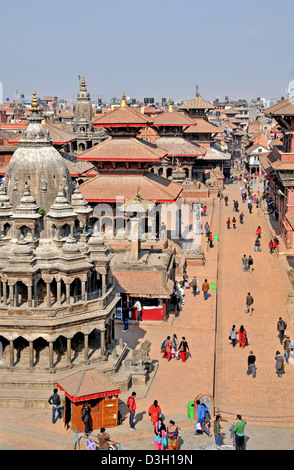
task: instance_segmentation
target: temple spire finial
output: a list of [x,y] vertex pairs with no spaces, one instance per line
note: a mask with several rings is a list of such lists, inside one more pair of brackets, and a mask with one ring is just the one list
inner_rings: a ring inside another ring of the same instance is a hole
[[39,110],[39,101],[36,95],[36,93],[34,90],[33,95],[31,103],[31,111],[34,112],[38,112]]
[[124,108],[127,107],[126,97],[125,95],[125,91],[123,91],[122,98],[120,105],[120,107]]
[[80,87],[81,89],[85,89],[87,85],[85,79],[83,75],[81,82],[80,83]]

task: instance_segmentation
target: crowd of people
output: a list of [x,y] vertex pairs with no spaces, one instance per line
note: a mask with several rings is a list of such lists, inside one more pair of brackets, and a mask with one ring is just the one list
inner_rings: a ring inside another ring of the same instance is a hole
[[[153,426],[155,450],[177,450],[180,428],[172,419],[165,425],[161,407],[156,399],[147,410]],[[216,414],[213,424],[208,407],[204,402],[196,400],[195,436],[205,433],[209,437],[214,436],[216,446],[222,445],[222,419],[220,414]],[[199,296],[202,289],[204,300],[207,300],[210,287],[206,278],[200,286],[196,275],[190,279],[186,271],[184,271],[182,281],[176,280],[174,284],[173,299],[178,310],[182,310],[185,300],[186,291],[188,288],[194,297]],[[289,363],[289,358],[293,348],[290,337],[286,334],[287,324],[283,318],[279,317],[277,324],[278,337],[283,351],[277,350],[275,356],[275,367],[278,378],[282,378],[285,371],[285,364]],[[160,350],[163,358],[169,362],[173,360],[180,360],[185,363],[190,349],[185,337],[178,338],[176,333],[166,337],[162,343]],[[259,207],[261,200],[267,198],[267,194],[265,185],[262,193],[257,188],[256,195],[253,191],[253,181],[247,176],[242,180],[242,185],[239,190],[243,204],[247,201],[249,213],[251,214],[253,205]],[[236,420],[231,426],[231,430],[236,450],[245,450],[245,437],[244,430],[247,422],[238,414]],[[238,329],[234,323],[229,332],[229,339],[233,349],[238,345],[243,349],[249,345],[248,332],[242,323]],[[135,430],[136,392],[132,392],[127,401],[127,406],[129,410],[129,421],[130,429]],[[96,441],[100,449],[108,449],[115,445],[104,428],[101,429]],[[252,348],[247,356],[247,363],[246,374],[256,378],[256,356]],[[55,422],[55,412],[60,418],[60,400],[56,394],[57,390],[54,390],[54,395],[48,400],[52,407],[52,422]],[[253,272],[253,258],[244,254],[242,258],[242,264],[243,272]],[[254,252],[261,252],[262,229],[259,224],[255,232]],[[248,291],[245,302],[245,313],[252,317],[254,300],[252,294]],[[233,212],[239,213],[239,223],[244,224],[244,214],[239,209],[239,204],[237,200],[232,200]],[[228,217],[226,223],[228,230],[232,227],[236,231],[237,223],[236,215]],[[84,404],[82,418],[85,424],[85,434],[89,432],[87,416],[88,412],[88,404]],[[280,242],[276,236],[269,241],[269,253],[272,254]],[[204,227],[207,240],[210,245],[212,244],[212,233],[207,220]],[[223,196],[220,190],[218,196],[219,202],[224,198],[225,206],[229,206],[229,199],[227,195]],[[128,329],[127,311],[123,308],[124,332]],[[202,208],[202,215],[206,216],[207,208],[206,203]],[[138,322],[142,321],[139,314]]]

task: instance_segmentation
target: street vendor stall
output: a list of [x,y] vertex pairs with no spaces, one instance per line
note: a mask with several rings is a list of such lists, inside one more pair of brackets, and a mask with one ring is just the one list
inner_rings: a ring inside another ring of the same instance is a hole
[[112,274],[117,293],[121,296],[121,306],[126,304],[129,309],[131,320],[137,320],[137,309],[133,308],[138,300],[142,309],[142,320],[162,321],[166,321],[167,305],[172,296],[174,284],[173,277],[173,255],[169,253],[154,253],[150,255],[142,254],[141,261],[136,264],[124,264],[119,254],[112,261]]
[[64,424],[69,426],[75,431],[84,431],[85,426],[82,420],[82,411],[84,403],[88,403],[90,407],[90,427],[92,431],[103,427],[107,428],[117,426],[118,420],[118,394],[120,394],[120,389],[104,376],[95,369],[91,369],[77,372],[59,380],[57,387],[65,393],[64,410]]

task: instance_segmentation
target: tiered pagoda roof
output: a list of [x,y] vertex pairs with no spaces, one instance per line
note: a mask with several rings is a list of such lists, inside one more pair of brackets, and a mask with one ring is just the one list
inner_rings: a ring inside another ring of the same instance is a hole
[[139,191],[140,194],[143,199],[159,203],[170,203],[175,202],[183,190],[182,186],[170,180],[146,171],[147,172],[135,173],[114,174],[102,173],[81,185],[80,189],[86,201],[91,202],[116,202],[116,198],[121,196],[126,200],[134,199]]
[[166,155],[166,151],[163,150],[155,145],[138,138],[132,137],[110,137],[110,138],[87,150],[79,156],[79,160],[95,162],[96,161],[142,161],[149,162],[162,160]]

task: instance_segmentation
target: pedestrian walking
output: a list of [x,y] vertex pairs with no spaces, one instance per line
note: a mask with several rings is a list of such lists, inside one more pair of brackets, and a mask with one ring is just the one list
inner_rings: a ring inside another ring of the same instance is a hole
[[124,327],[122,331],[124,332],[128,331],[129,327],[129,309],[128,309],[126,304],[124,304],[122,310],[122,318],[124,325]]
[[234,348],[237,342],[237,330],[235,326],[236,325],[233,325],[230,331],[229,338],[230,341],[231,339],[231,344],[232,344]]
[[277,376],[278,374],[278,378],[282,378],[282,376],[285,372],[284,367],[284,358],[282,354],[278,351],[276,351],[275,359],[276,361],[275,365]]
[[205,226],[205,232],[207,238],[209,230],[210,227],[208,222],[206,222],[204,228]]
[[236,219],[234,216],[232,219],[233,229],[237,228],[236,227]]
[[249,272],[252,272],[253,270],[253,258],[251,256],[250,254],[247,261]]
[[129,421],[130,429],[135,430],[134,422],[136,407],[136,403],[135,399],[136,397],[136,392],[133,391],[131,396],[128,397],[127,402],[127,406],[129,409],[130,414],[129,417]]
[[229,216],[226,222],[227,228],[227,229],[231,229],[230,228],[231,221]]
[[91,411],[90,406],[88,402],[85,402],[82,409],[82,416],[81,418],[85,426],[85,427],[84,431],[86,435],[90,434],[91,429],[90,424],[90,419]]
[[208,298],[208,292],[210,287],[208,281],[207,283],[207,279],[205,279],[202,285],[202,289],[204,296],[204,300],[207,300]]
[[256,231],[256,235],[258,239],[259,238],[260,240],[261,236],[261,228],[259,225]]
[[169,362],[171,358],[171,345],[170,336],[168,336],[166,340],[165,347],[165,357]]
[[254,300],[251,294],[248,291],[246,298],[246,308],[245,313],[250,313],[250,317],[252,314],[253,308],[252,306],[254,302]]
[[248,357],[248,366],[247,373],[248,375],[252,374],[252,377],[255,378],[256,376],[256,367],[255,363],[256,361],[256,357],[253,353],[253,351],[250,351],[250,353]]
[[246,344],[247,340],[247,336],[246,331],[243,325],[242,324],[237,332],[238,337],[239,335],[239,347],[240,347],[244,348]]
[[228,198],[227,194],[224,198],[225,204],[227,207],[228,205]]
[[284,347],[284,356],[287,364],[288,362],[289,364],[289,359],[290,353],[292,349],[291,341],[289,336],[285,336]]
[[221,431],[222,427],[220,423],[221,421],[221,417],[220,415],[216,415],[214,422],[214,430],[215,442],[217,446],[220,446],[221,444]]
[[209,237],[208,239],[210,248],[214,247],[213,246],[213,238],[211,230],[209,233]]
[[242,211],[239,216],[239,220],[240,224],[243,224],[244,215]]
[[259,252],[257,251],[261,252],[261,244],[259,238],[256,238],[254,246],[254,251]]
[[270,254],[272,254],[274,250],[274,245],[272,240],[270,240],[269,245],[269,250]]
[[186,271],[184,271],[183,276],[183,281],[182,285],[184,289],[189,288],[190,288],[189,280],[188,282],[189,277]]
[[247,271],[248,264],[248,260],[246,255],[244,254],[242,258],[242,264],[244,273],[245,272]]
[[190,284],[192,288],[192,290],[194,297],[199,293],[198,282],[197,278],[195,275],[192,279]]
[[175,358],[176,357],[178,353],[179,341],[176,334],[174,334],[170,341],[171,341],[171,358]]
[[244,428],[245,430],[246,421],[242,419],[241,415],[237,415],[237,421],[235,425],[234,426],[233,431],[235,434],[235,446],[236,450],[245,450],[245,439]]
[[159,417],[158,422],[154,424],[156,425],[154,430],[155,434],[154,439],[155,450],[164,450],[165,446],[167,445],[166,432],[166,427],[161,417]]
[[238,208],[239,204],[237,200],[236,199],[234,202],[234,209],[237,213],[239,210]]
[[52,405],[52,424],[55,424],[56,410],[58,414],[58,418],[56,419],[61,419],[61,411],[60,407],[61,403],[60,395],[58,394],[58,390],[56,387],[53,391],[53,395],[51,395],[48,401],[49,404]]
[[161,416],[161,408],[159,405],[157,400],[154,400],[153,404],[149,407],[148,412],[154,427],[155,427],[155,425],[158,421]]
[[205,203],[203,207],[202,206],[203,216],[206,216],[207,207]]
[[186,337],[182,337],[181,341],[179,345],[179,349],[178,350],[182,360],[182,362],[186,362],[187,355],[187,351],[189,351],[189,347],[187,342],[185,338]]
[[280,341],[281,346],[283,343],[285,331],[287,327],[287,323],[281,318],[283,317],[279,317],[279,318],[277,325],[278,334]]
[[248,202],[248,208],[250,215],[252,212],[252,203],[250,202]]
[[180,429],[175,423],[173,420],[170,420],[166,431],[167,437],[168,450],[178,450],[178,438]]

